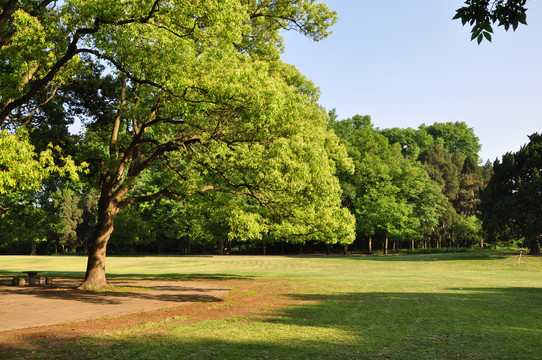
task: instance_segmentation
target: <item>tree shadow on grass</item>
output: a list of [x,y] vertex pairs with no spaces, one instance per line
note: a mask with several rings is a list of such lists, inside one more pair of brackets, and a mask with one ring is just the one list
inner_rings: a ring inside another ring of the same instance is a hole
[[[525,287],[484,288],[474,287],[461,289],[451,288],[438,293],[380,292],[325,294],[290,294],[297,304],[248,321],[233,319],[190,325],[166,326],[164,331],[148,333],[144,330],[138,335],[109,339],[97,336],[85,338],[76,346],[54,346],[45,338],[32,339],[32,344],[43,358],[94,359],[126,358],[135,359],[159,358],[164,359],[539,359],[542,342],[542,289]],[[8,359],[22,353],[15,349],[5,349],[10,351]]]
[[[208,294],[214,292],[227,293],[230,288],[216,284],[198,284],[196,282],[236,280],[247,280],[251,277],[223,274],[163,274],[156,276],[149,276],[137,274],[124,274],[120,276],[107,276],[110,284],[107,288],[93,291],[82,291],[75,289],[82,282],[82,278],[77,279],[77,273],[57,272],[44,272],[39,275],[54,278],[52,285],[41,285],[18,287],[12,285],[11,277],[24,277],[20,272],[3,272],[0,275],[7,278],[0,278],[0,295],[15,296],[31,296],[38,299],[43,298],[97,304],[120,305],[127,300],[142,300],[179,303],[186,302],[220,302],[220,298]],[[193,286],[187,286],[186,282],[194,282]]]
[[480,359],[540,359],[539,349],[542,344],[542,289],[525,287],[483,288],[474,287],[470,288],[451,288],[441,293],[390,293],[386,292],[348,293],[332,295],[310,294],[291,294],[292,297],[306,304],[287,308],[266,320],[281,325],[316,327],[324,329],[337,329],[361,340],[372,336],[375,346],[372,358],[439,359],[465,358]]
[[[173,281],[177,280],[188,281],[213,280],[240,280],[254,278],[254,276],[250,276],[230,274],[218,273],[213,274],[209,273],[174,273],[152,274],[133,273],[131,274],[106,274],[108,280],[123,279],[152,280],[164,280]],[[38,274],[41,277],[47,277],[71,279],[78,279],[82,282],[86,272],[68,271],[43,271]],[[27,275],[22,272],[0,270],[0,280],[4,279],[3,283],[14,277],[20,277],[27,278]]]
[[96,291],[84,291],[78,290],[73,287],[69,288],[65,287],[63,288],[53,287],[49,288],[43,287],[37,287],[27,288],[23,290],[10,288],[0,288],[0,295],[17,296],[31,296],[36,299],[42,298],[47,299],[55,299],[65,301],[73,301],[85,303],[112,305],[121,305],[127,301],[140,300],[179,303],[190,302],[218,302],[223,301],[218,297],[207,294],[213,292],[221,292],[226,293],[231,289],[227,288],[203,288],[180,286],[150,286],[128,285],[114,286],[110,287],[106,290]]

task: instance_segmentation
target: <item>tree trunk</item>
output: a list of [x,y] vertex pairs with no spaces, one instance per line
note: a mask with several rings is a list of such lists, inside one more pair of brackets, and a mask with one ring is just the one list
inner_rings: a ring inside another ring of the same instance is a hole
[[387,255],[388,253],[388,236],[386,233],[385,239],[384,250],[384,254]]
[[411,250],[414,250],[415,248],[415,240],[413,237],[411,240]]
[[223,239],[220,240],[219,249],[219,253],[220,255],[224,255],[224,243]]
[[36,246],[36,242],[37,241],[33,240],[31,242],[31,251],[32,252],[29,254],[33,256],[37,254]]
[[102,186],[102,190],[98,204],[98,219],[90,245],[87,264],[87,270],[84,281],[79,285],[79,289],[86,290],[101,288],[107,285],[107,281],[105,275],[105,259],[107,248],[107,243],[113,231],[113,225],[116,217],[120,209],[118,205],[120,201],[128,191],[128,188],[123,188],[113,192],[111,185],[106,182]]
[[303,255],[303,245],[301,242],[299,245],[299,254],[302,255]]
[[90,244],[89,253],[85,278],[79,289],[86,290],[99,288],[107,285],[105,266],[107,244],[114,227],[114,220],[119,210],[118,203],[119,197],[110,197],[107,191],[102,190],[102,194],[98,203],[98,217],[96,226],[93,237]]
[[373,236],[369,235],[368,244],[368,254],[371,255],[372,253],[372,237]]
[[530,255],[534,255],[536,256],[540,255],[540,237],[538,236],[533,238],[529,241]]

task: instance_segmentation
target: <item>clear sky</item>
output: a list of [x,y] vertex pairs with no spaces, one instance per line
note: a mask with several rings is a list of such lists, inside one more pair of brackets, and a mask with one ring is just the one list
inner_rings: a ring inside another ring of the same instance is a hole
[[379,128],[402,127],[417,127],[423,123],[464,121],[472,128],[482,144],[481,159],[492,161],[509,151],[515,151],[528,142],[528,135],[542,130],[542,1],[528,0],[527,26],[521,26],[514,32],[496,28],[492,43],[484,41],[481,45],[470,41],[470,28],[462,26],[460,20],[450,20],[464,1],[448,0],[324,0],[329,8],[338,12],[339,20],[329,38],[316,43],[293,32],[286,33],[283,60],[294,65],[321,88],[320,104],[328,110],[336,108],[340,120],[358,114],[371,116],[374,124]]

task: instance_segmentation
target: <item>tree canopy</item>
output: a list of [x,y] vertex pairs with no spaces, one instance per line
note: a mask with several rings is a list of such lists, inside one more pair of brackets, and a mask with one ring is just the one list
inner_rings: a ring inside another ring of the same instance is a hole
[[542,171],[542,135],[536,133],[529,136],[530,142],[515,153],[508,153],[503,156],[502,161],[496,160],[493,165],[494,173],[486,188],[482,194],[481,201],[483,223],[486,231],[490,236],[504,240],[512,238],[523,237],[532,254],[538,255],[540,251],[540,239],[542,232],[542,191],[542,180],[540,175]]

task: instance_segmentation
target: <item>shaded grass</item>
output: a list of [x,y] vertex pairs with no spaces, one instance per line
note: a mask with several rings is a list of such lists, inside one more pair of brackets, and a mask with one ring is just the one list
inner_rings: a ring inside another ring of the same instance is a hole
[[[542,258],[524,256],[519,267],[516,254],[492,252],[460,254],[438,254],[380,257],[252,257],[172,258],[147,257],[108,259],[109,277],[166,278],[279,278],[289,279],[292,291],[287,295],[303,303],[253,318],[231,318],[180,324],[172,320],[145,324],[125,331],[82,338],[73,344],[52,344],[46,339],[36,339],[29,347],[35,351],[4,352],[6,358],[64,359],[146,359],[150,358],[171,359],[539,359],[542,342]],[[79,259],[59,257],[57,262],[47,264],[53,273],[67,272]],[[0,256],[0,277],[19,271],[16,258],[10,258],[10,265]]]

